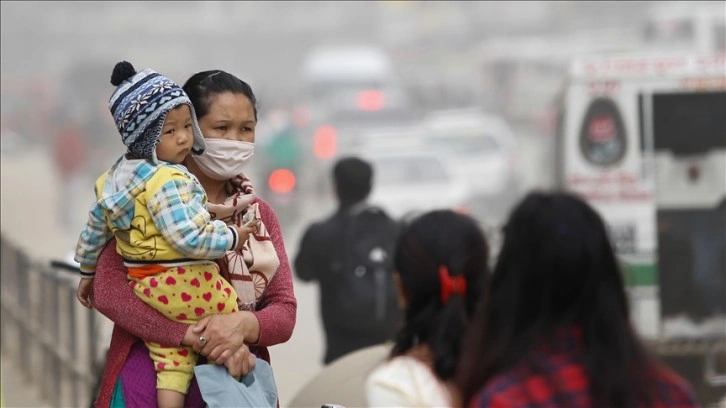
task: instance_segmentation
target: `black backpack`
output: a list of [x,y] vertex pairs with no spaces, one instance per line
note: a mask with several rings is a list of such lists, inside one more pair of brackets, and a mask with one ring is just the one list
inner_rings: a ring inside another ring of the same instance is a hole
[[338,299],[335,303],[334,324],[351,332],[366,334],[394,333],[397,329],[397,325],[401,314],[392,277],[393,269],[393,252],[399,224],[387,215],[382,209],[375,207],[367,207],[359,211],[355,211],[345,220],[345,233],[337,246],[337,254],[333,254],[335,265],[333,269],[333,298]]

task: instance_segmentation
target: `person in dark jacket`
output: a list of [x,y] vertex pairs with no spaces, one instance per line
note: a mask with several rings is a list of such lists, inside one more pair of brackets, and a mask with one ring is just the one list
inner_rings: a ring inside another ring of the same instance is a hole
[[[332,171],[339,205],[335,213],[325,220],[311,224],[304,234],[294,264],[295,273],[302,281],[317,281],[320,285],[320,309],[326,340],[324,363],[327,364],[348,353],[392,339],[397,329],[400,313],[392,277],[392,253],[396,235],[397,224],[379,208],[369,206],[366,201],[372,187],[373,167],[367,162],[355,157],[347,157],[339,160]],[[366,258],[380,261],[381,268],[372,267]]]

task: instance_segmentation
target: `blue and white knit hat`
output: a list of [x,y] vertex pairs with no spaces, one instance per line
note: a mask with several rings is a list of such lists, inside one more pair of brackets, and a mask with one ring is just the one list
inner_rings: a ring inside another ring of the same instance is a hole
[[171,80],[155,71],[147,69],[137,73],[129,62],[123,61],[115,65],[110,82],[117,87],[110,99],[108,105],[123,142],[131,153],[139,157],[148,159],[157,164],[156,149],[167,114],[173,109],[182,104],[186,104],[190,107],[192,120],[192,129],[194,138],[192,152],[198,155],[204,151],[205,146],[203,137],[199,127],[194,109],[189,98],[182,88]]

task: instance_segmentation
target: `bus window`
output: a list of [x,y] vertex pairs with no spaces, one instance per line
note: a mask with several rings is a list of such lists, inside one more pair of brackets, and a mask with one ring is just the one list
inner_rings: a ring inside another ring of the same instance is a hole
[[653,121],[655,138],[654,143],[656,150],[669,150],[675,155],[685,155],[702,154],[714,149],[726,149],[726,121],[723,116],[726,111],[726,91],[717,92],[681,93],[653,94]]

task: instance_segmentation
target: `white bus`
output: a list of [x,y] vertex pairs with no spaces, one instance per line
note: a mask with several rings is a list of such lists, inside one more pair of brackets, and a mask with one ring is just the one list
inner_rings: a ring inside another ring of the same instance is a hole
[[[691,55],[631,55],[582,57],[572,62],[562,98],[556,154],[556,185],[584,197],[604,218],[621,261],[631,297],[632,318],[639,333],[660,350],[687,341],[693,351],[712,358],[714,347],[726,353],[726,53]],[[711,372],[705,376],[710,385],[726,385],[726,376]]]

